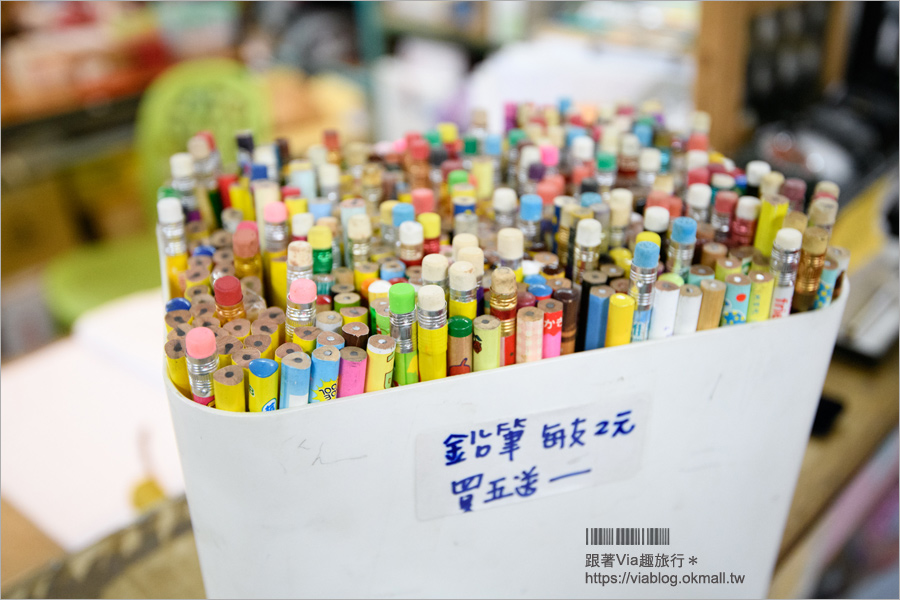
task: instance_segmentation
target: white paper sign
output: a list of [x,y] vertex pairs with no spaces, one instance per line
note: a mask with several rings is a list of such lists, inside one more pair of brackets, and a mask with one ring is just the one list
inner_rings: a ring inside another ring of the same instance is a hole
[[422,520],[502,506],[594,485],[628,479],[639,470],[650,399],[646,394],[632,393],[603,399],[583,406],[539,413],[511,415],[506,419],[479,423],[473,426],[447,427],[422,433],[416,438],[416,508],[418,518]]

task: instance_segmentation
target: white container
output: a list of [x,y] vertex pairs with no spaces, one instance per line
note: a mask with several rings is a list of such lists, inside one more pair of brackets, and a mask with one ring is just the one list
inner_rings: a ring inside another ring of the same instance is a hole
[[[211,597],[765,597],[794,488],[849,289],[846,283],[841,298],[827,309],[766,322],[729,327],[674,338],[588,352],[266,414],[238,414],[207,409],[183,397],[168,383],[169,398],[206,592]],[[619,410],[634,401],[638,437],[590,438],[587,449],[531,450],[542,467],[541,491],[551,489],[550,476],[560,472],[560,458],[575,450],[572,469],[592,464],[592,475],[567,478],[555,494],[508,498],[486,510],[452,512],[457,498],[441,480],[450,470],[478,466],[470,446],[467,467],[447,467],[434,441],[448,429],[463,432],[493,425],[492,421],[527,417],[529,427],[562,415]],[[587,527],[664,527],[670,530],[669,546],[589,545]],[[584,567],[591,554],[683,554],[683,568]],[[586,584],[589,575],[678,575],[677,584]],[[744,584],[690,584],[681,578],[723,572],[745,575]]]

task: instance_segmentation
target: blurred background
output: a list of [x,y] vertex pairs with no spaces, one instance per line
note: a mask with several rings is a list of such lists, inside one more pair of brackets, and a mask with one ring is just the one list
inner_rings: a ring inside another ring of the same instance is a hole
[[[897,597],[898,255],[898,4],[894,2],[638,2],[11,2],[0,4],[2,33],[2,272],[2,578],[3,597],[178,596],[203,595],[167,409],[160,400],[143,412],[97,404],[70,420],[41,411],[42,375],[53,362],[104,354],[103,336],[127,339],[130,332],[108,332],[109,310],[130,311],[119,299],[160,286],[154,233],[156,189],[168,175],[168,157],[194,132],[185,130],[192,114],[216,113],[225,164],[234,163],[231,121],[250,120],[258,137],[286,137],[295,153],[321,141],[322,129],[337,129],[343,142],[391,140],[446,120],[467,127],[473,108],[485,109],[489,131],[502,132],[504,101],[555,104],[563,96],[584,104],[659,101],[673,130],[686,130],[695,108],[710,113],[710,144],[740,164],[757,157],[787,176],[835,181],[841,188],[837,244],[851,248],[853,289],[793,504],[772,585],[772,597]],[[146,570],[152,560],[182,564],[183,577],[153,578]],[[199,100],[189,90],[200,85],[215,85],[215,101]],[[63,398],[74,389],[62,380],[49,393]],[[87,375],[102,383],[107,374],[86,362]],[[173,74],[165,91],[153,82],[166,71]],[[68,403],[88,401],[73,393]]]

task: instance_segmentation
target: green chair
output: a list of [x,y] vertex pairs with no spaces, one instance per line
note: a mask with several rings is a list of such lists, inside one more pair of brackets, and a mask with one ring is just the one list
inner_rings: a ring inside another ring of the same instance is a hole
[[[188,138],[200,130],[212,130],[225,165],[233,164],[235,160],[234,132],[250,128],[257,139],[270,140],[270,125],[267,100],[259,83],[240,63],[225,59],[203,59],[177,64],[157,78],[145,92],[138,110],[135,137],[140,173],[140,196],[147,224],[156,223],[156,191],[169,177],[169,157],[176,152],[185,152]],[[130,239],[86,245],[53,260],[44,273],[44,291],[48,307],[57,325],[65,331],[69,330],[79,315],[118,297],[161,285],[155,229],[151,226],[146,233]]]

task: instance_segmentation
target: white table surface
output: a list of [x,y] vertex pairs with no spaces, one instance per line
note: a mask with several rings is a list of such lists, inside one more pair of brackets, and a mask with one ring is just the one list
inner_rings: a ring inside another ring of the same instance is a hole
[[135,486],[151,474],[169,496],[184,493],[182,475],[162,379],[164,335],[161,292],[157,289],[124,297],[83,315],[76,324],[72,335],[2,367],[0,414],[0,493],[68,552],[81,549],[133,521],[139,514],[130,501]]

